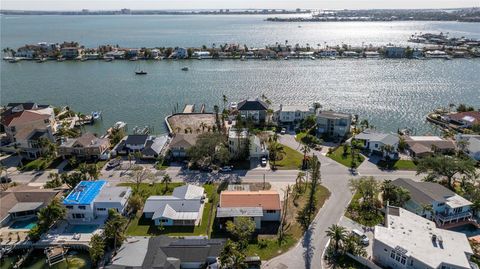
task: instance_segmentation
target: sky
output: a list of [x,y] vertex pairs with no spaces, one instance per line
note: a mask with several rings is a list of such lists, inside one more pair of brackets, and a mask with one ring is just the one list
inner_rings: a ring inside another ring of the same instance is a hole
[[480,7],[480,0],[298,0],[294,1],[284,0],[45,0],[0,0],[0,9],[28,10],[78,10],[82,9],[101,10],[115,10],[123,8],[136,9],[154,9],[158,10],[175,9],[245,9],[250,8],[261,9],[265,8],[274,9],[293,9],[298,8],[321,9],[357,9],[386,8],[406,9],[413,8],[445,8],[468,7]]

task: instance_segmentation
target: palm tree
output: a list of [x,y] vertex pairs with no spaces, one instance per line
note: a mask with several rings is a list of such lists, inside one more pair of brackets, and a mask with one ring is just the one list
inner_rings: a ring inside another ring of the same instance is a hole
[[306,174],[305,173],[300,171],[300,173],[299,171],[295,180],[295,188],[298,192],[299,191],[302,189],[303,182],[304,184]]
[[201,122],[199,126],[202,130],[203,133],[205,130],[206,127],[207,129],[207,124],[205,122]]
[[320,103],[316,102],[315,103],[314,101],[313,106],[315,113],[319,113],[318,112],[322,107],[322,105]]
[[165,184],[165,188],[164,192],[166,193],[168,190],[168,184],[172,182],[172,181],[171,177],[167,174],[165,174],[162,179],[161,183],[164,183]]
[[225,94],[221,97],[223,98],[224,110],[226,110],[228,100],[226,95]]
[[430,214],[430,219],[432,219],[434,214],[433,206],[430,204],[422,204],[421,207],[422,211],[422,215],[425,215],[425,217],[428,211]]
[[271,142],[268,147],[270,157],[270,161],[271,159],[273,163],[273,167],[271,168],[275,169],[276,165],[276,160],[283,156],[283,154],[285,154],[284,146],[277,142]]
[[303,145],[301,149],[301,150],[303,153],[304,154],[303,159],[302,168],[304,169],[306,168],[307,158],[307,154],[311,151],[310,149],[307,145]]
[[326,234],[335,245],[334,246],[335,254],[337,254],[340,248],[345,240],[347,236],[347,232],[345,228],[341,226],[334,224],[330,226],[326,232]]

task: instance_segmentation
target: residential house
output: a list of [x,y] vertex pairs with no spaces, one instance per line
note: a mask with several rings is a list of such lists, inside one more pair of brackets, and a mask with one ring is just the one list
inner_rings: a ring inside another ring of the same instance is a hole
[[198,135],[194,134],[182,134],[176,133],[173,137],[169,145],[169,148],[171,156],[175,158],[184,158],[188,156],[187,152],[189,148],[195,145],[198,137]]
[[440,153],[445,154],[454,153],[456,148],[455,143],[451,140],[442,138],[438,136],[408,136],[404,138],[407,145],[407,150],[409,154],[413,157],[422,157],[430,155],[434,153]]
[[104,57],[117,59],[121,59],[125,57],[125,51],[114,50],[112,51],[106,52],[104,55]]
[[172,195],[164,196],[150,196],[146,201],[143,210],[143,216],[148,219],[152,219],[157,226],[196,226],[200,225],[204,209],[205,195],[204,188],[188,184],[174,188]]
[[63,205],[67,208],[67,219],[70,223],[81,224],[89,224],[99,219],[103,221],[108,217],[108,212],[111,208],[121,214],[126,213],[126,209],[129,197],[131,196],[132,191],[130,187],[111,186],[104,180],[99,180],[95,181],[81,181],[70,193],[63,201]]
[[110,264],[105,267],[107,269],[149,269],[153,268],[176,269],[186,269],[219,268],[218,259],[225,243],[225,239],[215,239],[193,238],[183,239],[165,236],[153,237],[128,237],[117,252]]
[[50,203],[55,197],[59,197],[62,193],[58,190],[50,189],[41,189],[41,188],[24,185],[18,185],[20,186],[11,187],[4,191],[0,192],[0,227],[6,226],[15,221],[28,219],[36,216],[40,209],[41,209]]
[[110,142],[108,138],[98,138],[93,134],[88,132],[83,134],[77,138],[67,138],[58,148],[58,154],[64,158],[74,157],[78,159],[99,159],[108,150],[110,146]]
[[304,119],[311,115],[315,115],[315,109],[310,106],[302,106],[284,105],[280,105],[279,109],[274,112],[274,120],[280,125],[287,125],[294,126]]
[[[471,221],[472,217],[471,202],[460,196],[454,192],[437,183],[429,182],[418,182],[405,178],[400,178],[393,181],[392,184],[398,187],[402,187],[409,191],[411,198],[404,206],[406,209],[416,214],[436,222],[438,226],[453,225],[465,223]],[[426,210],[425,206],[431,206],[431,210]]]
[[80,56],[83,50],[81,48],[77,47],[62,47],[60,51],[63,58],[68,59],[74,59]]
[[391,45],[387,45],[385,48],[385,57],[388,58],[404,58],[406,54],[405,48]]
[[457,142],[458,149],[461,150],[471,158],[476,161],[480,161],[480,135],[473,135],[459,134],[454,137]]
[[[392,159],[398,158],[398,148],[399,138],[397,135],[385,133],[378,132],[370,129],[367,129],[362,132],[354,137],[357,141],[358,140],[364,141],[364,149],[368,150],[373,154],[377,154],[383,157],[388,157]],[[390,148],[390,150],[387,149]]]
[[188,58],[188,52],[186,48],[178,47],[177,49],[176,47],[171,56],[171,57],[175,58],[182,59]]
[[39,139],[44,137],[54,143],[55,141],[54,135],[56,132],[57,125],[53,108],[46,105],[39,105],[35,103],[11,103],[7,105],[7,109],[1,114],[1,123],[6,134],[7,139],[10,143],[14,143],[24,157],[28,159],[34,159],[39,157],[44,150],[38,143]]
[[25,45],[25,46],[18,48],[16,52],[15,53],[15,57],[22,57],[30,59],[32,59],[37,56],[37,52],[39,49],[37,46],[33,45]]
[[256,230],[262,228],[262,222],[268,221],[272,221],[276,222],[280,221],[281,215],[281,207],[280,196],[277,191],[232,191],[229,190],[220,192],[220,200],[216,216],[220,221],[222,226],[226,221],[231,220],[235,221],[236,218],[241,217],[248,217],[255,221]]
[[337,57],[338,53],[336,50],[331,49],[329,50],[321,50],[323,51],[319,52],[319,56],[322,57]]
[[317,114],[316,122],[317,122],[317,135],[330,138],[341,139],[345,137],[349,134],[352,120],[352,115],[348,114],[335,112],[331,111],[322,111]]
[[[268,157],[268,150],[266,145],[262,142],[258,136],[254,135],[250,135],[247,129],[244,129],[239,132],[234,128],[230,128],[228,134],[228,147],[230,154],[231,158],[237,158],[248,155],[248,159],[256,158],[254,159],[259,159],[263,157]],[[248,145],[248,151],[246,148]]]
[[441,117],[445,120],[460,126],[460,127],[465,128],[470,128],[475,124],[480,124],[480,111],[469,111],[465,112],[462,112],[450,114]]
[[167,135],[161,136],[139,135],[128,135],[126,139],[122,140],[115,148],[118,154],[126,154],[138,152],[142,154],[142,158],[149,159],[155,159],[159,156],[163,155],[169,140],[169,138]]
[[401,269],[405,268],[418,269],[430,268],[435,269],[445,269],[449,268],[462,269],[468,269],[473,268],[469,261],[473,252],[465,234],[437,228],[434,222],[423,218],[412,213],[404,209],[396,207],[387,207],[386,211],[385,224],[375,226],[373,244],[373,261],[383,268]]
[[251,120],[254,124],[258,124],[265,123],[267,120],[267,113],[269,106],[267,103],[261,100],[257,99],[252,99],[254,100],[248,99],[250,100],[244,100],[238,103],[237,108],[242,118],[246,120]]

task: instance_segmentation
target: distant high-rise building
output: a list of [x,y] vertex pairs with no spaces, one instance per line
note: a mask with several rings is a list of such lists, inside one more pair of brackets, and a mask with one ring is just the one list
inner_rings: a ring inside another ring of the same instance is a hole
[[131,14],[131,10],[129,9],[123,8],[125,9],[121,9],[121,14]]

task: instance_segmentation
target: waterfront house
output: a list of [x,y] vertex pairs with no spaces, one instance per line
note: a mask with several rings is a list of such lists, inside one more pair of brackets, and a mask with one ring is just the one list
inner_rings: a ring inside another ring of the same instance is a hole
[[279,222],[281,215],[281,209],[280,194],[276,191],[242,191],[228,190],[220,192],[220,199],[216,217],[219,219],[222,226],[226,221],[231,220],[235,221],[236,218],[241,217],[247,217],[252,219],[255,223],[256,229],[260,229],[262,226],[262,222]]
[[[472,218],[472,214],[471,207],[472,203],[454,192],[437,183],[429,182],[418,182],[405,178],[398,178],[392,182],[393,185],[404,188],[409,191],[411,198],[405,205],[405,209],[435,222],[440,227],[447,225],[451,226],[470,222]],[[431,210],[426,210],[424,206],[432,206]]]
[[108,216],[108,211],[112,209],[121,214],[125,214],[129,198],[132,192],[131,188],[127,187],[113,186],[109,186],[106,180],[99,180],[95,181],[81,181],[70,193],[63,201],[63,205],[67,208],[67,219],[70,223],[79,224],[90,224],[97,221],[104,222]]
[[195,145],[198,137],[198,135],[194,134],[182,134],[176,133],[173,137],[169,145],[169,149],[172,157],[177,158],[184,158],[188,156],[187,152],[189,148]]
[[317,126],[317,134],[325,138],[339,139],[343,139],[350,132],[350,128],[352,120],[352,115],[348,114],[330,111],[322,111],[317,114],[316,118]]
[[42,189],[38,187],[35,187],[24,185],[11,187],[4,191],[0,192],[0,227],[8,226],[10,224],[15,221],[28,219],[36,217],[39,210],[47,205],[56,197],[60,196],[61,194],[60,190],[48,189]]
[[327,49],[329,50],[323,50],[318,53],[320,57],[337,57],[338,53],[336,50],[332,49]]
[[444,51],[438,50],[435,50],[431,51],[426,51],[425,53],[425,57],[428,58],[447,58],[448,56],[448,54]]
[[177,47],[179,48],[175,48],[171,56],[169,57],[173,58],[182,59],[188,58],[188,53],[187,49],[182,47]]
[[269,105],[265,102],[257,98],[258,99],[252,99],[244,100],[238,103],[237,108],[243,120],[251,120],[254,124],[258,124],[265,123],[267,119],[267,111],[269,107]]
[[105,138],[98,138],[93,134],[88,132],[83,134],[77,138],[66,138],[63,142],[58,148],[58,154],[64,158],[74,157],[78,159],[94,159],[92,160],[100,159],[110,147],[110,143],[109,139]]
[[280,105],[278,109],[274,111],[273,115],[274,119],[279,125],[284,126],[291,126],[293,127],[309,116],[315,115],[315,109],[311,106],[303,105],[305,106],[297,105]]
[[480,124],[480,111],[468,111],[466,112],[462,112],[454,113],[443,116],[442,115],[442,119],[449,122],[457,125],[462,128],[470,128],[475,124]]
[[392,45],[387,45],[385,48],[385,57],[388,58],[403,58],[407,55],[406,54],[405,48]]
[[25,46],[18,48],[16,52],[15,53],[15,57],[20,57],[24,58],[31,59],[35,58],[37,55],[37,51],[39,51],[39,47],[34,45],[25,45]]
[[225,239],[207,239],[199,237],[192,237],[183,239],[161,235],[154,237],[128,237],[117,252],[110,264],[105,267],[107,269],[149,269],[153,268],[174,269],[192,269],[211,268],[209,269],[219,268],[218,259],[225,243]]
[[437,228],[434,222],[430,221],[401,208],[390,206],[386,208],[384,225],[379,225],[375,226],[373,243],[373,261],[383,268],[389,268],[398,269],[402,268],[421,269],[427,268],[444,269],[448,268],[463,269],[471,269],[470,258],[473,252],[465,234]]
[[169,137],[165,135],[161,136],[141,135],[128,135],[126,139],[122,140],[116,147],[117,154],[128,154],[137,152],[141,152],[142,158],[149,159],[155,159],[164,154],[167,145],[169,141]]
[[125,51],[115,50],[107,52],[104,55],[104,57],[108,58],[119,59],[123,59],[125,56]]
[[364,54],[365,58],[379,58],[380,56],[379,52],[375,51],[365,51]]
[[435,153],[448,154],[454,153],[456,148],[454,141],[447,139],[442,138],[438,136],[406,136],[405,141],[407,145],[407,149],[406,149],[410,156],[415,157],[422,157],[430,155]]
[[57,125],[53,108],[47,105],[39,105],[35,103],[10,103],[6,105],[6,110],[1,113],[1,124],[6,134],[7,142],[15,144],[15,147],[19,149],[22,156],[28,159],[33,159],[37,158],[43,153],[44,149],[40,146],[38,142],[41,138],[45,138],[55,144],[54,134],[56,133]]
[[479,135],[478,135],[456,134],[455,139],[457,142],[458,148],[466,154],[471,158],[476,161],[480,161],[480,135]]
[[151,196],[147,198],[143,210],[143,216],[144,218],[153,220],[154,224],[158,226],[198,226],[201,222],[206,197],[204,188],[197,186],[189,184],[174,188],[172,195],[164,196]]
[[[398,159],[398,147],[399,139],[398,135],[378,132],[374,130],[368,129],[356,135],[354,139],[364,141],[364,149],[368,150],[371,154],[375,154],[380,155],[385,158],[387,157],[391,159]],[[390,148],[390,150],[387,149]]]
[[60,51],[63,58],[68,59],[74,59],[80,56],[83,50],[84,49],[82,49],[78,47],[62,47]]
[[206,51],[197,51],[193,52],[193,57],[202,59],[205,58],[210,58],[210,52]]

